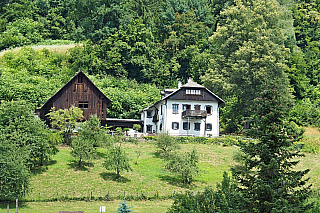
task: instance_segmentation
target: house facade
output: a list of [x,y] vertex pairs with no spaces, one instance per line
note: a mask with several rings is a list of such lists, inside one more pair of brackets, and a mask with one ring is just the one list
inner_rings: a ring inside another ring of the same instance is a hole
[[87,76],[81,71],[79,71],[65,85],[50,98],[46,101],[42,107],[36,111],[40,118],[47,121],[49,123],[47,116],[53,106],[56,110],[61,109],[67,109],[73,106],[80,108],[83,112],[85,119],[89,119],[91,114],[96,114],[99,119],[101,120],[102,124],[106,124],[106,110],[107,106],[111,103],[111,100],[99,90]]
[[208,89],[203,86],[196,83],[191,80],[189,80],[187,84],[181,86],[177,89],[167,89],[162,92],[162,99],[150,106],[144,109],[141,113],[141,119],[143,122],[143,133],[148,134],[166,132],[171,135],[182,136],[201,136],[208,137],[206,136],[219,137],[219,104],[224,103],[224,101]]

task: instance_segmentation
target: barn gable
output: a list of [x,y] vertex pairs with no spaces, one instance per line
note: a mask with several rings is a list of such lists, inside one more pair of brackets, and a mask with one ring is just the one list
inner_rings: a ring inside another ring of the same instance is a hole
[[65,85],[50,98],[49,98],[39,110],[37,110],[40,118],[49,121],[45,114],[49,113],[51,108],[55,106],[55,109],[65,109],[69,108],[73,106],[79,107],[83,112],[85,119],[89,119],[91,114],[96,114],[100,120],[104,123],[106,119],[106,110],[107,106],[111,103],[111,100],[99,90],[87,76],[80,70],[76,75],[71,78]]

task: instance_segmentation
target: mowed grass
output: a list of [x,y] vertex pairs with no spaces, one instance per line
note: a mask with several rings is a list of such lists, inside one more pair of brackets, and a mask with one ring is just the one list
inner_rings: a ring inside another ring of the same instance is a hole
[[[106,206],[106,212],[116,212],[121,201],[107,201],[109,202],[101,201],[90,202],[80,201],[75,202],[29,202],[19,206],[19,212],[26,213],[57,213],[60,211],[83,211],[86,213],[95,213],[99,212],[100,206]],[[136,213],[162,213],[166,212],[168,208],[172,205],[173,200],[160,200],[156,201],[127,201],[127,205],[134,208],[131,209]],[[0,213],[6,213],[6,205],[0,205]],[[10,207],[10,212],[15,212],[15,204],[11,202]]]
[[[39,171],[39,174],[33,176],[31,182],[32,190],[25,200],[51,200],[55,198],[65,198],[63,197],[76,198],[90,197],[92,192],[92,197],[104,197],[108,194],[112,198],[127,196],[142,196],[151,197],[155,196],[164,197],[188,190],[201,191],[207,186],[214,186],[222,180],[223,172],[229,169],[234,162],[232,157],[237,150],[235,147],[224,147],[216,145],[195,144],[184,144],[180,145],[182,151],[191,151],[194,147],[200,155],[200,167],[202,171],[201,176],[195,178],[195,181],[190,185],[182,185],[178,175],[173,175],[164,169],[165,163],[164,159],[158,156],[156,146],[151,143],[141,142],[137,144],[125,143],[122,145],[129,156],[133,171],[121,173],[121,178],[116,179],[115,172],[106,170],[102,165],[106,150],[102,148],[98,149],[99,159],[85,164],[85,167],[79,168],[77,164],[70,155],[71,149],[67,147],[63,147],[59,148],[59,152],[48,165],[45,170]],[[140,155],[137,162],[137,153],[140,153]]]
[[[183,192],[187,190],[198,191],[202,191],[205,187],[210,186],[215,187],[217,183],[221,182],[224,171],[229,171],[230,167],[235,164],[233,157],[240,150],[236,147],[226,147],[217,145],[199,144],[180,144],[182,151],[191,151],[194,147],[199,154],[200,160],[199,166],[203,172],[199,177],[195,178],[194,182],[189,186],[181,184],[179,176],[170,173],[164,169],[165,163],[164,159],[157,154],[157,149],[154,143],[150,142],[140,142],[136,144],[132,143],[123,143],[122,145],[129,157],[134,171],[121,173],[122,177],[116,180],[114,171],[108,171],[102,166],[103,160],[106,154],[106,149],[102,148],[98,149],[99,158],[90,163],[86,163],[85,167],[79,168],[76,163],[70,155],[71,149],[67,147],[60,147],[59,152],[46,167],[33,176],[31,181],[32,191],[26,198],[28,200],[33,200],[37,202],[27,202],[20,206],[20,212],[54,213],[62,210],[67,211],[73,211],[80,210],[87,213],[99,211],[99,206],[106,206],[106,212],[115,212],[124,195],[128,198],[133,196],[138,197],[142,195],[154,198],[151,200],[127,200],[128,206],[133,206],[134,212],[148,213],[153,212],[157,213],[164,212],[172,205],[173,200],[166,198],[176,193]],[[315,154],[305,153],[306,157],[299,159],[300,161],[296,169],[300,170],[307,169],[311,169],[307,176],[311,178],[308,183],[313,185],[313,189],[320,190],[320,171],[319,166],[320,154]],[[316,131],[312,129],[306,132],[306,137],[320,137]],[[112,201],[96,201],[98,197],[104,198],[108,193]],[[61,202],[65,197],[74,198],[79,198],[83,201],[69,201]],[[0,213],[6,212],[6,204],[0,205]],[[47,202],[48,200],[57,198],[58,202]],[[14,204],[11,204],[10,212],[14,212]],[[155,199],[155,194],[159,194],[159,199]],[[141,154],[137,161],[137,153]],[[92,193],[93,198],[90,199]]]

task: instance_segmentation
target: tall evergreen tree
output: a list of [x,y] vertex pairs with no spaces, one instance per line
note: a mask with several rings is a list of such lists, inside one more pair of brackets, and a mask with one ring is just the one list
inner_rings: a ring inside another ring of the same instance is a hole
[[256,111],[252,117],[251,127],[246,133],[258,141],[241,145],[242,157],[242,163],[232,169],[232,173],[238,184],[238,190],[243,196],[243,200],[242,204],[245,212],[305,212],[311,205],[305,205],[305,201],[310,194],[310,190],[311,185],[306,186],[308,179],[304,179],[304,175],[308,173],[308,169],[300,171],[293,168],[300,162],[294,158],[304,156],[299,151],[292,148],[293,140],[291,136],[287,134],[285,127],[286,112],[288,112],[286,105],[281,99],[279,85],[275,84],[264,84],[264,89],[255,100]]

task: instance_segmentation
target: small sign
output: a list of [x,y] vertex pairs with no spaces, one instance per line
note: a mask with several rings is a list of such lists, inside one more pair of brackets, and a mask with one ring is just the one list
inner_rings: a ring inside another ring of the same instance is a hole
[[100,213],[105,212],[106,212],[106,206],[100,206]]

